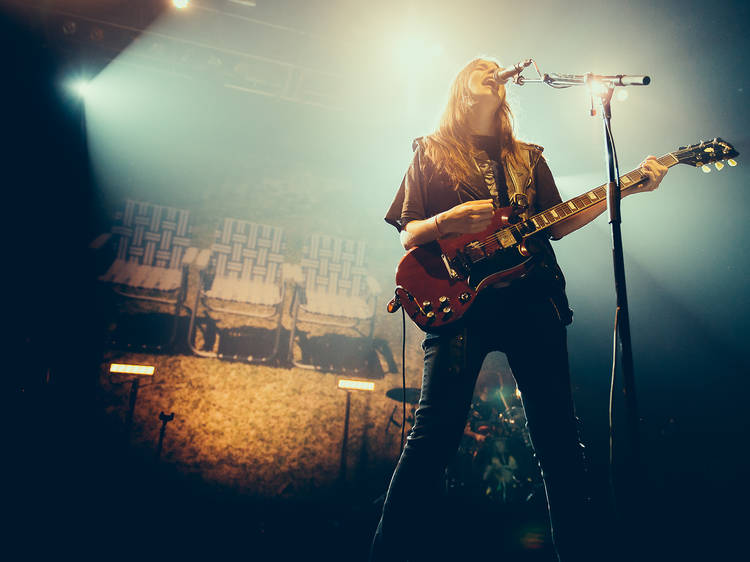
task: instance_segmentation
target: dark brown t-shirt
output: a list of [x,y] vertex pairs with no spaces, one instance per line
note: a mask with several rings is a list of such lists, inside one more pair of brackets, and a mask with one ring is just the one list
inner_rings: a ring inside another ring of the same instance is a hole
[[[485,185],[468,185],[462,184],[457,187],[444,172],[440,170],[425,156],[422,148],[418,143],[413,158],[393,201],[385,217],[386,221],[401,231],[409,221],[426,219],[462,203],[471,200],[491,198],[489,191]],[[540,158],[534,170],[534,177],[536,188],[534,196],[529,199],[530,214],[538,213],[558,204],[562,201],[551,172],[544,159]],[[498,174],[498,188],[506,188],[504,174]]]

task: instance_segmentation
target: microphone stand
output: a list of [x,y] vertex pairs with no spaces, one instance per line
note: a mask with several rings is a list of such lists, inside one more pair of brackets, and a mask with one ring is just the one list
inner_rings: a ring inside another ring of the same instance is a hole
[[[623,385],[622,391],[624,396],[630,449],[630,467],[639,473],[641,469],[639,431],[632,344],[625,274],[623,245],[621,227],[621,189],[617,159],[611,125],[611,99],[614,88],[608,87],[606,92],[601,95],[602,115],[605,139],[605,157],[608,169],[607,202],[612,239],[613,268],[616,297],[616,304],[613,343],[612,390],[613,395],[618,347],[622,367]],[[612,456],[613,430],[610,434],[610,465],[614,463]]]
[[[626,286],[620,211],[621,191],[617,158],[611,124],[611,100],[615,86],[648,85],[651,77],[619,75],[605,76],[588,73],[584,75],[541,74],[534,63],[540,78],[528,80],[519,74],[513,79],[518,86],[528,82],[544,83],[555,88],[564,88],[581,85],[589,86],[592,99],[591,116],[595,116],[594,97],[600,98],[605,140],[605,158],[608,172],[607,201],[612,237],[612,249],[616,302],[613,348],[612,379],[610,402],[610,482],[617,512],[617,496],[614,492],[613,423],[613,407],[615,374],[619,347],[623,378],[623,385],[630,450],[628,474],[641,474],[639,433],[632,346]],[[629,498],[631,508],[635,506],[636,477],[630,479],[630,493],[620,497]],[[630,524],[632,533],[635,518],[631,517]]]

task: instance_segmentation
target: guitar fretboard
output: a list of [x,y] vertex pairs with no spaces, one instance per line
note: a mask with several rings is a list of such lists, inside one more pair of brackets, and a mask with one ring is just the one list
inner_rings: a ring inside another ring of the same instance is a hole
[[[486,248],[496,247],[507,248],[519,242],[524,238],[539,232],[570,217],[587,209],[606,199],[607,195],[607,184],[603,184],[579,196],[573,198],[548,209],[508,228],[499,231],[480,243],[479,246]],[[639,168],[619,177],[622,191],[632,188],[647,180],[646,174]],[[679,163],[679,159],[672,152],[657,159],[660,164],[670,167]]]

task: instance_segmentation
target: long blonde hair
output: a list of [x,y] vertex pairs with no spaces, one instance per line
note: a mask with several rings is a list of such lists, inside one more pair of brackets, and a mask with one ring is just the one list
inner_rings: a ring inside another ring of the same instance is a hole
[[[468,85],[469,77],[479,64],[486,62],[497,62],[484,58],[476,58],[462,68],[453,81],[450,89],[448,101],[435,131],[424,139],[425,155],[452,179],[457,186],[462,183],[471,184],[481,184],[482,180],[476,160],[477,150],[472,143],[472,132],[468,124],[468,116],[476,101],[473,97]],[[513,117],[506,97],[496,112],[496,130],[503,158],[512,160],[517,164],[521,163],[520,152],[520,145],[513,132]]]

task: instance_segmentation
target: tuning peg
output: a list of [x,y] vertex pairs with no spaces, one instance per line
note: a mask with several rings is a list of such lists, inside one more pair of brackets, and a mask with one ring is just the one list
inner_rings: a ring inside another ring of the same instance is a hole
[[702,171],[705,173],[709,173],[711,172],[711,168],[707,165],[705,164],[701,166]]
[[723,163],[717,161],[714,165],[716,169],[720,171],[721,170],[723,169],[724,165]]
[[737,165],[737,163],[734,159],[730,159],[726,162],[732,167],[733,167]]

